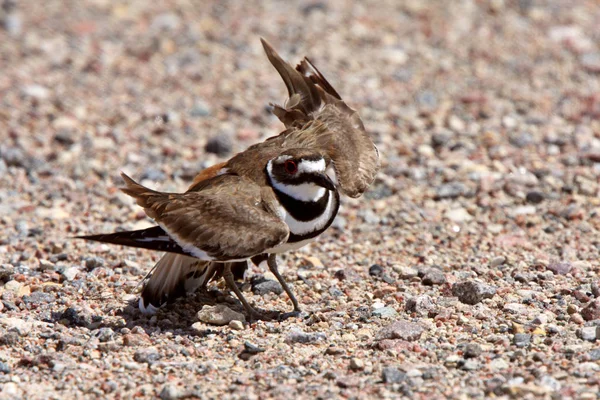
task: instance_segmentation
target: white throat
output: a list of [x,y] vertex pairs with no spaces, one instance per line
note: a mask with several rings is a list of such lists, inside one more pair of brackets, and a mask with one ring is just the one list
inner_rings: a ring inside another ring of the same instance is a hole
[[298,185],[290,185],[281,183],[276,180],[272,178],[272,183],[275,188],[281,192],[297,200],[308,202],[315,202],[321,199],[325,195],[326,189],[317,185],[310,183],[305,183]]

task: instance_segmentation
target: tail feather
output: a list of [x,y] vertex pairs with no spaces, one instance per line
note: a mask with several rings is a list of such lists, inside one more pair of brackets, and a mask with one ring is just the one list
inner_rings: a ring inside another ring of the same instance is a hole
[[172,302],[188,293],[194,292],[199,288],[207,284],[216,272],[215,263],[204,261],[184,255],[167,253],[156,264],[142,291],[139,302],[139,307],[142,313],[149,314],[153,313],[160,307],[165,304]]
[[[139,308],[143,314],[153,314],[162,306],[172,302],[188,293],[192,293],[205,286],[211,281],[221,277],[223,270],[223,263],[204,261],[192,257],[176,254],[165,254],[156,264],[144,286],[139,301]],[[232,262],[232,269],[235,279],[243,279],[247,268],[247,261]]]
[[140,230],[117,232],[108,234],[103,234],[76,236],[76,238],[100,242],[147,249],[167,252],[188,255],[174,240],[170,238],[166,232],[159,226],[149,228]]

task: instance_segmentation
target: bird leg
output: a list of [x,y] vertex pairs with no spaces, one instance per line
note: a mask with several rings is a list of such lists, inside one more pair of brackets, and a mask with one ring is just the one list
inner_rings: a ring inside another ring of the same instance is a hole
[[226,262],[224,265],[223,273],[223,277],[226,283],[232,291],[233,291],[240,301],[249,315],[250,321],[254,319],[264,319],[263,315],[251,306],[247,301],[235,282],[233,274],[231,270],[232,263]]
[[293,293],[283,278],[279,273],[276,258],[276,254],[269,254],[267,261],[269,269],[274,275],[279,282],[286,293],[292,302],[293,306],[293,313],[297,314],[301,312],[298,302],[295,297]]

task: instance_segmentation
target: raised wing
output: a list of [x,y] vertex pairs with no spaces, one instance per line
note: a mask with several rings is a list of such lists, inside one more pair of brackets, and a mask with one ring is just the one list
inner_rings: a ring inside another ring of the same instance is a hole
[[149,217],[153,218],[164,230],[186,253],[203,260],[212,261],[242,260],[259,254],[286,241],[289,235],[289,227],[277,216],[275,195],[270,188],[260,186],[247,179],[234,175],[222,175],[212,178],[200,191],[190,191],[181,194],[157,192],[138,184],[126,175],[121,174],[127,186],[122,191],[135,198],[138,205],[142,206]]
[[268,58],[280,75],[288,90],[289,97],[284,106],[273,105],[273,112],[289,129],[281,135],[284,147],[315,147],[325,150],[332,159],[341,191],[351,197],[359,197],[371,185],[379,168],[379,153],[364,127],[359,115],[344,102],[338,93],[315,66],[306,58],[295,68],[281,58],[267,42],[261,39]]

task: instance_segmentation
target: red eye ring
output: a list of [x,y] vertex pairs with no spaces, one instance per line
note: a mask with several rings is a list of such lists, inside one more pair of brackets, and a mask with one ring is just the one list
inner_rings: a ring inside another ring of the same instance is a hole
[[292,160],[286,160],[284,163],[284,168],[286,172],[292,175],[296,173],[298,169],[297,166],[296,162]]

